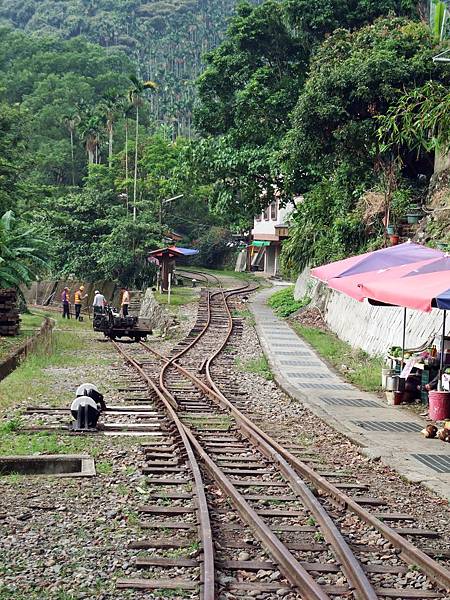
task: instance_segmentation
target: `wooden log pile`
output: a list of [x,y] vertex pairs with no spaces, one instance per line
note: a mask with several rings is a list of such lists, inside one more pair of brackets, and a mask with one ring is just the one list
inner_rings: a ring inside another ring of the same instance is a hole
[[20,322],[18,306],[17,305],[17,292],[13,287],[8,289],[0,289],[0,336],[14,336],[18,335]]

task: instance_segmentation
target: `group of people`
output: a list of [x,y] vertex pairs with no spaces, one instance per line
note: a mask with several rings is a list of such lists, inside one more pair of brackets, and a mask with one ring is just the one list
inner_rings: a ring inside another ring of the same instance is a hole
[[[77,290],[74,295],[75,319],[80,320],[82,306],[83,302],[88,296],[88,294],[84,294],[84,286],[81,285]],[[102,313],[107,305],[106,297],[98,290],[95,290],[95,292],[92,305],[94,314]],[[62,317],[70,319],[70,309],[71,303],[70,288],[65,287],[61,295],[62,309]],[[126,287],[122,287],[121,306],[121,312],[123,316],[127,316],[129,313],[129,307],[130,297],[128,289]]]

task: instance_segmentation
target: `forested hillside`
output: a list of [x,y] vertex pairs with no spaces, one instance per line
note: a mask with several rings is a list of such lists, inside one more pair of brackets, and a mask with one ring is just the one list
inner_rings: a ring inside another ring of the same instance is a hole
[[[254,216],[277,195],[285,202],[302,196],[291,218],[290,239],[284,244],[282,259],[287,272],[295,276],[302,267],[340,258],[358,251],[382,246],[386,241],[387,222],[395,226],[411,210],[420,210],[433,169],[435,153],[449,150],[449,69],[432,58],[449,45],[442,37],[446,23],[430,24],[425,4],[414,0],[273,0],[240,4],[219,41],[234,2],[181,2],[144,4],[135,0],[89,2],[85,0],[0,2],[0,144],[0,216],[0,258],[21,254],[12,241],[30,229],[37,256],[24,261],[27,268],[36,263],[36,274],[112,279],[136,286],[152,280],[147,252],[166,242],[165,235],[173,229],[202,250],[202,260],[210,266],[220,265],[229,250],[231,231],[247,232]],[[15,281],[28,281],[34,275],[18,270]],[[436,14],[444,15],[443,4],[436,0]],[[202,68],[201,53],[221,41],[207,54]],[[191,136],[191,111],[196,136]],[[449,242],[444,231],[438,241]],[[193,106],[193,88],[198,98]]]
[[195,88],[194,82],[202,67],[202,55],[217,45],[226,29],[227,20],[233,11],[236,0],[165,0],[150,2],[139,0],[0,0],[0,22],[31,32],[54,35],[67,40],[81,35],[106,48],[115,50],[120,49],[135,63],[141,78],[155,80],[159,86],[159,93],[152,100],[152,112],[155,122],[169,124],[176,135],[180,133],[190,136],[192,126],[192,111]]
[[241,5],[227,32],[226,39],[208,56],[206,68],[199,79],[199,102],[195,112],[200,138],[192,148],[191,165],[200,182],[212,184],[211,206],[237,224],[248,224],[277,194],[285,203],[296,196],[302,198],[291,216],[290,238],[283,246],[282,262],[292,277],[305,267],[344,257],[354,252],[381,247],[386,241],[387,223],[396,230],[409,211],[420,211],[434,167],[434,153],[448,150],[449,67],[432,59],[447,46],[444,2],[434,1],[436,22],[430,22],[426,3],[412,1],[329,0],[319,3],[302,0],[268,0],[257,6]]

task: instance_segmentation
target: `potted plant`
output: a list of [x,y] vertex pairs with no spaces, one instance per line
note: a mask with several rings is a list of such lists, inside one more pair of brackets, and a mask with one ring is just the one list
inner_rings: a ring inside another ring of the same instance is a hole
[[389,214],[389,222],[386,230],[392,245],[397,245],[399,241],[398,228],[400,222],[405,214],[410,202],[410,190],[403,188],[399,188],[392,193]]
[[420,219],[421,209],[416,205],[412,205],[408,208],[406,216],[408,225],[409,224],[414,224],[418,223],[419,219]]
[[392,246],[398,245],[399,241],[399,235],[396,233],[389,235],[390,241]]

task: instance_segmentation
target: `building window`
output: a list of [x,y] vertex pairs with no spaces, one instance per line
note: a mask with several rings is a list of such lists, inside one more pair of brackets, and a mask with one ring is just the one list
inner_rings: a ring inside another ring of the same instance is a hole
[[265,221],[269,221],[269,213],[270,207],[266,207],[264,211],[264,219]]
[[270,217],[272,221],[276,221],[278,216],[277,203],[276,199],[275,201],[274,200],[270,205]]

